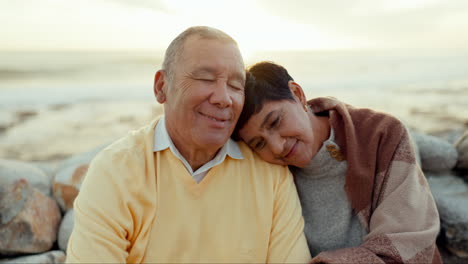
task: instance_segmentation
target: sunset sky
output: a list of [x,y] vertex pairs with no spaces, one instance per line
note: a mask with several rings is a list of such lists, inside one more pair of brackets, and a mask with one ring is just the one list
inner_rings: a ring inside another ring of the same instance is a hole
[[206,25],[218,28],[233,36],[238,42],[243,52],[248,54],[260,50],[356,49],[395,48],[439,48],[460,49],[468,46],[468,0],[359,0],[355,1],[341,0],[314,1],[310,0],[238,0],[234,1],[204,0],[82,0],[73,1],[52,0],[0,0],[0,50],[77,50],[164,49],[174,37],[186,28],[195,25]]

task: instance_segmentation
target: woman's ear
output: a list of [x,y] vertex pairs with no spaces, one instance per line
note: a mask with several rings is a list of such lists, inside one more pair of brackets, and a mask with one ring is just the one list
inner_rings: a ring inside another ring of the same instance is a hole
[[165,71],[164,70],[160,70],[156,72],[154,82],[154,93],[156,98],[158,102],[162,104],[166,102],[166,93],[167,87],[166,89],[167,84],[166,80],[167,76]]
[[303,105],[307,104],[306,103],[306,98],[302,89],[300,85],[297,83],[291,80],[288,82],[288,86],[292,93],[295,99]]

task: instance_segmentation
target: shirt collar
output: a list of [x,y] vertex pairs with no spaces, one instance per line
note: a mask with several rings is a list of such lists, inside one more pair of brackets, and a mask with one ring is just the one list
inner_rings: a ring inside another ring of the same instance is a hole
[[[153,151],[156,152],[164,150],[170,148],[175,154],[179,154],[179,153],[172,141],[170,137],[166,128],[165,122],[165,118],[166,117],[162,116],[156,126],[154,132],[154,146]],[[226,142],[218,153],[215,158],[224,156],[224,153],[232,158],[237,159],[243,159],[243,155],[237,142],[236,142],[230,138]]]

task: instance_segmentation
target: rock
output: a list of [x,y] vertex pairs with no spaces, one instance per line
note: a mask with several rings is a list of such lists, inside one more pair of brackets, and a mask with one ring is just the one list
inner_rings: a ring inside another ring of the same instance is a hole
[[61,162],[59,161],[45,161],[47,162],[41,161],[35,161],[30,163],[42,170],[48,177],[50,182],[52,183],[58,168]]
[[61,223],[59,231],[58,240],[58,244],[60,249],[64,251],[66,251],[69,238],[71,234],[74,224],[74,211],[75,210],[71,209],[65,215]]
[[29,253],[40,253],[51,249],[56,240],[58,228],[61,218],[60,211],[55,201],[36,189],[30,186],[26,180],[22,179],[12,184],[0,186],[0,254],[7,255]]
[[438,248],[441,256],[442,258],[443,263],[448,263],[446,264],[452,263],[450,264],[461,263],[465,263],[467,262],[466,259],[461,258],[455,255],[446,249],[444,245],[446,244],[438,244]]
[[431,135],[445,140],[451,144],[454,145],[461,136],[465,133],[466,129],[464,128],[452,128],[447,130],[441,131],[436,131],[431,133]]
[[88,164],[78,164],[69,167],[58,172],[54,180],[53,185],[53,195],[61,209],[65,212],[73,207],[73,203],[77,195],[78,195],[81,183],[85,176],[88,168]]
[[451,144],[446,141],[433,136],[427,135],[421,133],[413,132],[413,137],[418,147],[421,158],[422,169],[425,171],[440,171],[449,170],[453,169],[457,161],[458,155],[457,150]]
[[468,131],[466,131],[457,141],[455,144],[456,149],[458,152],[458,160],[456,166],[457,169],[461,169],[468,170]]
[[50,195],[51,191],[51,182],[49,177],[42,170],[35,166],[29,163],[19,161],[0,159],[0,185],[6,185],[11,184],[18,180],[23,179],[27,180],[29,184],[36,188],[40,191],[46,195]]
[[64,263],[66,258],[66,256],[64,252],[59,250],[53,250],[55,251],[50,251],[45,253],[33,255],[19,257],[11,259],[0,260],[0,263],[5,264],[27,263],[53,264]]
[[74,200],[78,194],[83,180],[86,174],[90,162],[97,154],[100,151],[109,144],[106,144],[88,152],[74,156],[64,161],[59,167],[55,176],[52,189],[54,197],[62,210],[65,212],[73,207]]
[[441,222],[441,231],[445,241],[446,241],[446,248],[451,252],[459,257],[464,258],[468,258],[468,185],[460,178],[451,174],[450,172],[436,174],[432,173],[427,173],[428,181],[439,211]]

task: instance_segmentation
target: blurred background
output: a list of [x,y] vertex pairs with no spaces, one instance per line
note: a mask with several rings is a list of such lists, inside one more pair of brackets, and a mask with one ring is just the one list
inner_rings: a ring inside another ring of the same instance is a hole
[[359,107],[369,107],[390,113],[400,118],[410,127],[427,133],[438,134],[465,130],[468,126],[468,0],[388,0],[326,1],[292,0],[288,1],[258,0],[219,1],[213,0],[81,0],[73,1],[47,0],[0,0],[0,135],[0,157],[27,160],[58,160],[108,142],[145,123],[162,111],[154,99],[152,89],[154,73],[160,68],[165,49],[173,38],[188,27],[196,25],[207,25],[221,29],[237,40],[247,66],[262,60],[274,61],[286,67],[295,80],[302,85],[308,97],[332,96]]

